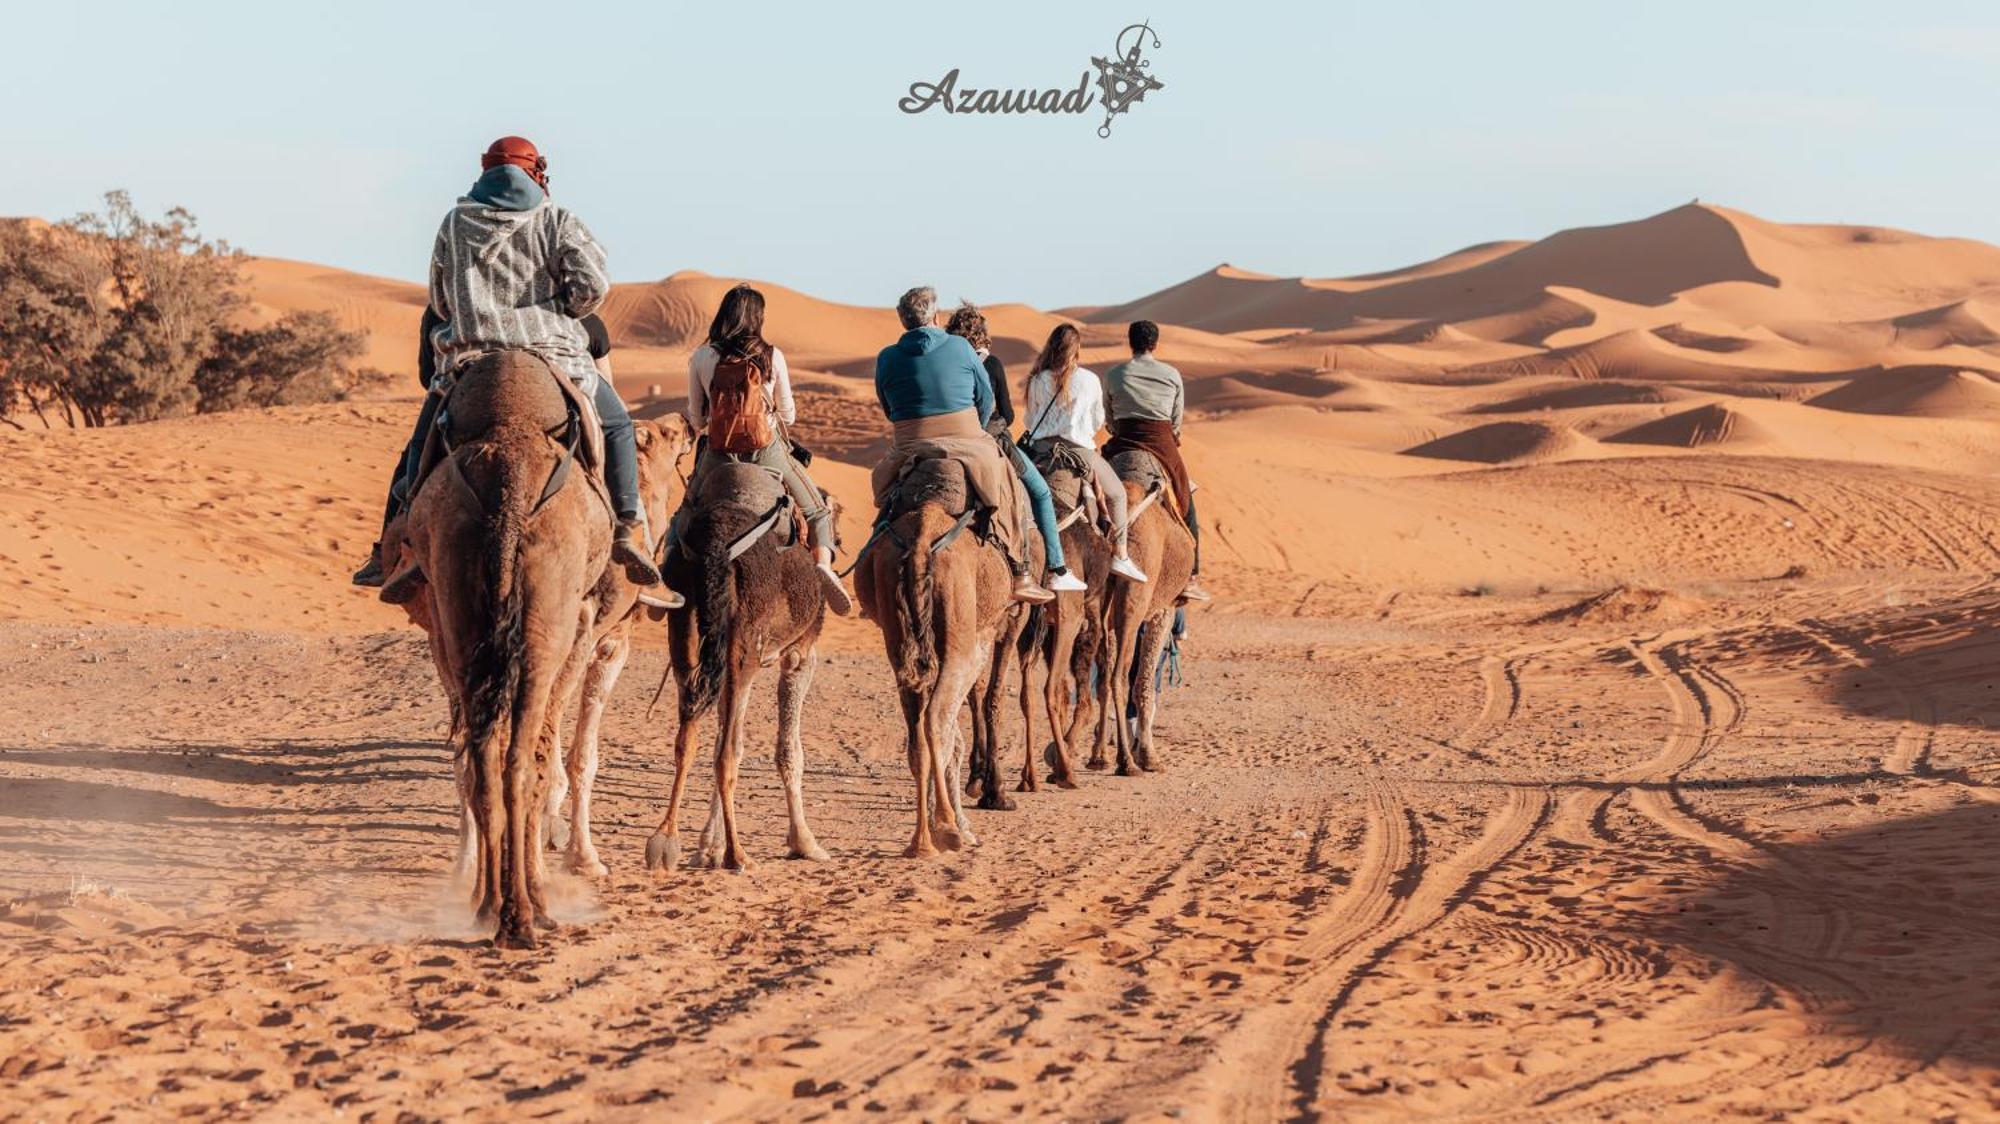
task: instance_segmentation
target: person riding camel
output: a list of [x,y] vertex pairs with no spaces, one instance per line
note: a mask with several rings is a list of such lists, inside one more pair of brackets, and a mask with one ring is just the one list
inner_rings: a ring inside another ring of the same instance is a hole
[[1111,572],[1134,582],[1147,582],[1147,576],[1130,558],[1128,548],[1128,501],[1123,482],[1097,450],[1096,435],[1106,422],[1104,395],[1096,374],[1080,366],[1081,334],[1073,324],[1063,323],[1053,329],[1037,359],[1027,387],[1026,412],[1032,420],[1024,437],[1041,452],[1068,451],[1084,461],[1106,502],[1115,552]]
[[[1028,496],[1034,521],[1047,546],[1047,564],[1051,573],[1066,574],[1067,570],[1052,492],[1044,476],[1013,437],[1014,412],[1002,362],[991,353],[989,330],[983,313],[971,302],[962,302],[947,322],[947,333],[964,339],[971,344],[985,371],[995,407],[985,427],[995,438],[1001,451],[1008,459]],[[1069,580],[1081,583],[1081,579],[1072,576]],[[1070,588],[1066,582],[1060,588]]]
[[1212,599],[1200,584],[1200,538],[1193,489],[1180,449],[1185,409],[1185,389],[1181,373],[1155,356],[1160,334],[1157,324],[1142,319],[1128,326],[1128,342],[1134,358],[1109,369],[1103,378],[1108,399],[1112,437],[1102,450],[1107,460],[1129,449],[1147,452],[1157,460],[1170,479],[1176,499],[1194,543],[1194,572],[1181,596],[1185,601],[1206,602]]
[[695,467],[685,490],[684,506],[669,530],[669,542],[677,542],[687,504],[701,493],[700,480],[706,467],[720,460],[759,465],[776,475],[807,521],[809,537],[829,609],[842,617],[852,613],[852,601],[832,563],[836,538],[832,510],[794,452],[787,430],[798,419],[784,353],[763,338],[766,301],[761,291],[742,283],[726,292],[708,329],[707,341],[689,357],[689,418],[701,439]]
[[[1081,590],[1085,585],[1068,571],[1049,567],[1050,589],[1036,583],[1018,548],[1022,532],[1013,474],[984,427],[992,415],[994,398],[984,369],[969,343],[936,327],[936,292],[926,285],[903,293],[896,310],[906,333],[878,354],[874,373],[878,401],[894,429],[892,448],[873,471],[872,484],[877,507],[887,512],[905,463],[928,456],[945,455],[962,465],[975,500],[994,510],[989,532],[1007,556],[1013,575],[1013,598],[1038,605],[1052,601],[1054,591]],[[1059,542],[1049,555],[1060,558]]]
[[[428,334],[442,381],[447,385],[455,368],[474,355],[503,350],[526,350],[538,355],[590,397],[601,422],[605,451],[604,478],[617,519],[611,556],[637,585],[659,585],[640,495],[632,420],[610,379],[601,375],[591,355],[589,334],[581,320],[599,309],[609,291],[604,251],[581,220],[549,199],[547,161],[527,139],[511,135],[495,141],[481,157],[482,174],[442,221],[435,241],[430,273],[430,305],[440,321]],[[420,424],[434,417],[437,408],[428,400]],[[421,425],[417,439],[419,449],[428,435],[428,425]],[[366,566],[356,577],[357,584],[374,577]],[[414,493],[416,481],[405,478],[406,491]]]

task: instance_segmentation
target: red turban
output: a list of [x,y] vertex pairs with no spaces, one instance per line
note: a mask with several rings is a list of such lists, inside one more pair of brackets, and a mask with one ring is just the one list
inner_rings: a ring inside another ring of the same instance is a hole
[[547,162],[531,141],[519,136],[507,136],[494,141],[481,157],[481,170],[488,170],[504,164],[510,164],[523,168],[542,188],[547,189]]

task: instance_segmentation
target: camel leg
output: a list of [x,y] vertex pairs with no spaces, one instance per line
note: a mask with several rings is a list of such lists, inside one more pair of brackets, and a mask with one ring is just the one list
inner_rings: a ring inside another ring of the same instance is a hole
[[963,793],[968,796],[977,795],[983,808],[990,790],[984,783],[988,774],[985,763],[991,751],[990,729],[982,725],[982,717],[985,712],[984,703],[987,688],[983,682],[975,681],[968,698],[972,720],[971,749],[971,767],[965,772]]
[[[563,850],[570,845],[570,822],[564,818],[564,806],[570,802],[570,777],[564,768],[557,768],[548,781],[548,800],[542,801],[542,845],[549,850]],[[560,763],[566,756],[562,739],[562,724],[559,717],[554,734],[550,734],[550,758]],[[558,716],[568,709],[568,701],[555,709]],[[569,752],[576,752],[576,746],[568,746]]]
[[1046,676],[1044,687],[1044,707],[1050,724],[1051,738],[1049,749],[1050,783],[1066,789],[1077,788],[1070,748],[1073,731],[1070,725],[1072,702],[1070,694],[1074,681],[1072,667],[1078,629],[1074,621],[1062,618],[1051,634],[1045,648]]
[[779,713],[776,761],[785,789],[789,819],[788,850],[792,858],[825,861],[830,857],[819,844],[807,821],[802,794],[804,759],[801,728],[804,705],[816,670],[818,652],[815,645],[788,652],[781,667],[778,688]]
[[930,768],[933,757],[928,744],[927,710],[922,695],[907,688],[899,688],[906,724],[906,742],[909,764],[916,787],[916,822],[912,839],[905,852],[906,857],[923,858],[935,855],[937,848],[931,835],[929,807],[931,779]]
[[[519,796],[525,815],[519,842],[514,844],[523,867],[529,926],[550,931],[558,927],[548,911],[545,889],[546,835],[545,819],[551,806],[552,775],[560,771],[554,751],[560,740],[560,726],[594,647],[588,638],[595,615],[595,603],[586,602],[577,612],[569,644],[551,681],[538,684],[527,675],[537,667],[532,659],[523,672],[524,687],[530,690],[516,701],[522,724],[518,728],[533,736],[528,752],[519,758],[526,770]],[[503,911],[502,933],[507,930]]]
[[670,629],[670,645],[678,698],[678,720],[674,743],[674,772],[666,811],[661,822],[648,840],[645,859],[648,869],[658,872],[674,870],[679,864],[678,817],[685,790],[694,743],[699,727],[699,715],[694,713],[685,686],[688,671],[695,661],[695,637],[693,628],[685,620],[691,613],[677,613]]
[[961,847],[977,846],[979,842],[966,811],[957,782],[967,763],[967,738],[955,721],[951,727],[954,743],[953,753],[946,760],[948,782],[946,787],[951,794],[950,818],[958,836],[958,842]]
[[1138,682],[1134,688],[1132,708],[1136,711],[1138,729],[1134,742],[1134,759],[1141,770],[1157,772],[1163,768],[1153,755],[1151,734],[1157,703],[1157,692],[1154,673],[1166,644],[1171,627],[1170,613],[1158,616],[1148,623],[1132,665]]
[[1027,650],[1017,652],[1015,668],[1018,674],[1018,703],[1023,723],[1023,750],[1021,778],[1018,785],[1018,791],[1029,792],[1039,791],[1034,768],[1034,744],[1035,740],[1033,717],[1034,701],[1032,689],[1033,670],[1040,653],[1040,645],[1031,645]]
[[1136,645],[1137,621],[1129,626],[1121,620],[1117,629],[1109,658],[1100,670],[1101,688],[1099,695],[1103,711],[1099,719],[1100,742],[1108,732],[1115,737],[1117,749],[1115,775],[1122,777],[1134,775],[1125,713],[1133,651]]
[[595,849],[591,831],[591,802],[599,761],[601,721],[608,697],[619,679],[631,649],[630,624],[621,624],[596,646],[584,674],[581,711],[576,734],[565,761],[569,792],[569,832],[565,867],[573,873],[601,877],[610,873]]
[[[931,784],[931,832],[939,847],[946,850],[957,850],[964,845],[958,793],[952,780],[963,757],[958,720],[972,681],[983,669],[975,664],[970,669],[945,669],[926,709],[925,734],[929,777]],[[947,746],[953,751],[947,757]]]
[[735,816],[734,797],[743,748],[742,730],[755,672],[754,662],[746,659],[747,667],[740,664],[729,671],[722,686],[722,696],[718,708],[718,735],[716,741],[716,795],[714,803],[719,804],[723,850],[720,864],[726,869],[740,872],[749,870],[753,865],[740,845]]
[[1006,662],[999,654],[1005,649],[1008,630],[1003,628],[1003,637],[995,642],[988,668],[974,678],[973,705],[972,724],[974,732],[973,753],[969,765],[982,791],[976,807],[986,810],[1013,811],[1017,803],[1003,791],[1000,779],[999,711],[1003,693],[1003,680]]
[[451,883],[462,892],[476,893],[479,870],[477,845],[478,839],[474,810],[476,798],[474,768],[460,732],[455,723],[449,744],[451,750],[455,785],[461,804],[459,842]]

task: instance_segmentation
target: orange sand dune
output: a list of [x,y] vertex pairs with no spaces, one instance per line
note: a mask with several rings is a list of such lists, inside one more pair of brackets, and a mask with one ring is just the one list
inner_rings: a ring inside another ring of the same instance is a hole
[[1543,421],[1502,421],[1488,423],[1433,440],[1407,450],[1407,455],[1497,465],[1537,464],[1589,456],[1595,443],[1567,426]]
[[2000,420],[2000,385],[1990,373],[1946,367],[1911,367],[1890,369],[1864,376],[1809,400],[1810,405],[1856,413],[1919,417]]
[[324,311],[333,313],[345,329],[368,332],[366,351],[356,364],[399,375],[394,384],[399,388],[413,385],[417,366],[416,336],[428,295],[421,285],[280,259],[252,258],[243,263],[251,298],[250,313],[264,323],[290,311]]

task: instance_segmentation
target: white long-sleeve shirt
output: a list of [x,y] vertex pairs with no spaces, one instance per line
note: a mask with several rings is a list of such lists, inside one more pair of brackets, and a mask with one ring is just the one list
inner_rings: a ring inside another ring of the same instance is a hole
[[[692,353],[689,362],[689,417],[697,433],[705,432],[708,422],[709,388],[720,357],[712,345],[705,344]],[[796,423],[796,410],[786,362],[781,350],[773,345],[771,353],[769,396],[775,417],[787,427]]]
[[1066,396],[1050,405],[1055,393],[1053,375],[1046,369],[1033,375],[1028,383],[1025,418],[1030,428],[1029,439],[1057,438],[1086,449],[1095,449],[1097,433],[1106,425],[1105,401],[1101,382],[1093,372],[1078,366],[1069,377]]

